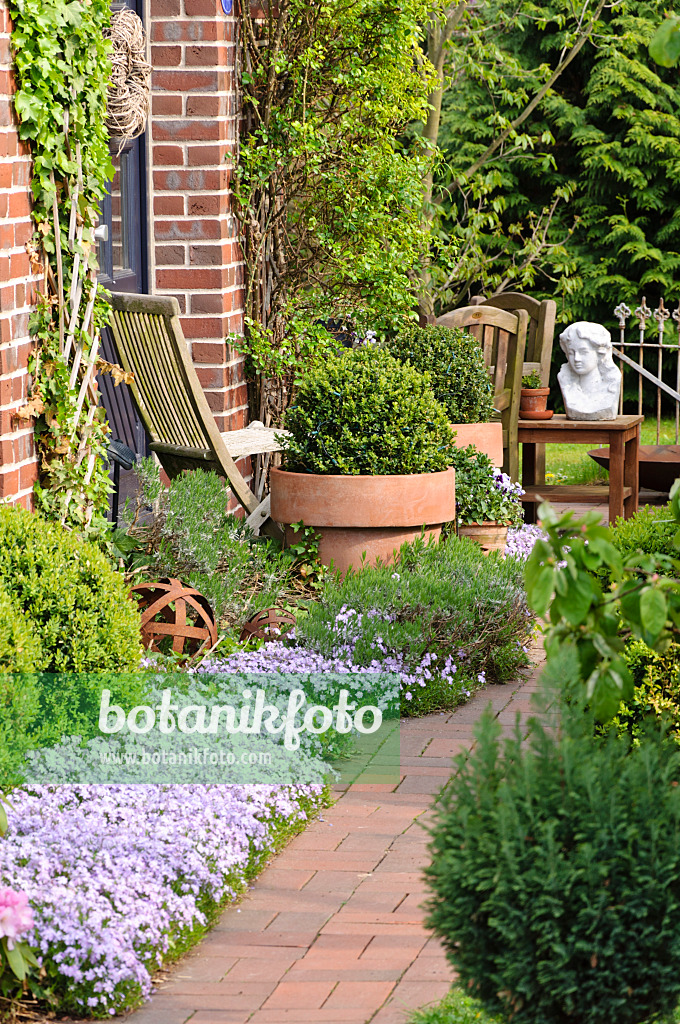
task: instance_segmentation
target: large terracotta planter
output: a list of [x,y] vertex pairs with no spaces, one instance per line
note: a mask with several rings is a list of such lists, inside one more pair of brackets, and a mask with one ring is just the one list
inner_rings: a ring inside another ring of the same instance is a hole
[[547,410],[547,400],[550,392],[550,388],[538,388],[534,389],[522,388],[520,400],[520,418],[533,419],[548,419],[553,417],[553,410]]
[[351,565],[356,571],[363,565],[375,565],[378,559],[385,563],[392,562],[402,544],[415,540],[424,525],[426,534],[437,539],[444,523],[455,519],[455,474],[454,469],[423,475],[367,476],[319,475],[290,472],[277,468],[271,468],[271,518],[285,525],[288,540],[294,536],[289,525],[300,521],[316,529],[320,536],[319,555],[322,562],[344,574]]
[[494,550],[505,551],[507,536],[508,526],[490,521],[485,521],[480,523],[466,524],[459,524],[457,533],[461,537],[467,537],[479,544],[485,553]]
[[503,463],[503,443],[502,424],[498,422],[481,422],[479,423],[451,424],[452,429],[457,432],[454,441],[455,447],[464,448],[471,444],[489,457],[493,465],[500,468]]

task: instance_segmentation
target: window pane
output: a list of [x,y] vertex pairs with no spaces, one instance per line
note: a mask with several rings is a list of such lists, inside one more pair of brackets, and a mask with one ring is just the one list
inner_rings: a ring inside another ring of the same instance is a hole
[[131,234],[129,221],[130,207],[128,190],[129,186],[129,152],[124,152],[119,155],[113,155],[113,161],[115,173],[111,188],[112,216],[112,245],[114,278],[120,271],[132,269],[132,261],[130,249],[130,238]]

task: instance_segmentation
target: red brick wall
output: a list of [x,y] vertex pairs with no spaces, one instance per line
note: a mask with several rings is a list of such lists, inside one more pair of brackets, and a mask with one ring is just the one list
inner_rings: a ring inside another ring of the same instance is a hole
[[237,142],[236,17],[224,15],[220,0],[150,0],[151,59],[153,63],[151,141],[153,191],[151,215],[151,292],[175,294],[180,303],[184,333],[190,345],[197,371],[221,430],[239,428],[247,424],[247,396],[240,359],[224,339],[230,331],[242,332],[242,268],[231,206],[229,157],[235,155]]
[[18,139],[11,96],[13,91],[10,45],[11,24],[5,0],[0,0],[0,501],[18,502],[32,508],[32,489],[37,477],[32,424],[17,420],[14,413],[26,401],[29,378],[27,367],[30,348],[28,321],[32,306],[34,279],[30,274],[29,261],[24,246],[34,233],[30,213],[30,190],[31,165],[27,147]]

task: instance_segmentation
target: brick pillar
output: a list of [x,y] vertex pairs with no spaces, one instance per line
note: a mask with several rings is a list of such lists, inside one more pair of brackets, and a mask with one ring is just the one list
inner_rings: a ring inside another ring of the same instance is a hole
[[12,99],[14,85],[10,46],[11,24],[5,0],[0,0],[0,501],[16,503],[32,508],[32,489],[37,477],[37,465],[33,442],[33,424],[15,419],[15,411],[26,402],[29,380],[27,365],[31,346],[28,330],[29,315],[33,308],[35,278],[31,275],[28,256],[24,247],[33,235],[30,192],[31,164],[28,146],[19,141]]
[[151,216],[153,278],[151,291],[176,295],[181,306],[183,331],[190,345],[200,381],[221,430],[236,429],[247,424],[247,395],[241,359],[224,340],[229,332],[243,333],[242,263],[231,206],[229,158],[235,157],[237,140],[236,17],[223,14],[221,0],[150,0],[151,22],[152,95],[151,142],[153,190]]

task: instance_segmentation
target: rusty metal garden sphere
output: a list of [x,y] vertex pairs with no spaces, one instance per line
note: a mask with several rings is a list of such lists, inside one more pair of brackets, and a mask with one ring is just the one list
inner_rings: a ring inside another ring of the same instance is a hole
[[276,607],[271,607],[258,612],[245,622],[240,634],[240,640],[244,641],[252,638],[267,641],[277,640],[296,626],[296,618],[292,613]]
[[169,653],[169,648],[177,655],[188,657],[204,648],[208,649],[217,643],[217,627],[214,615],[208,600],[195,589],[174,578],[163,578],[156,581],[148,582],[132,587],[129,594],[137,601],[138,609],[142,614],[141,627],[142,641],[145,648],[158,652]]

